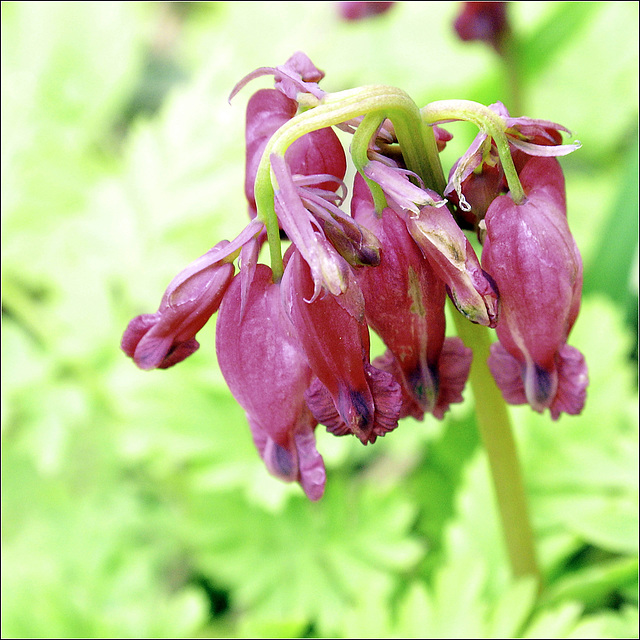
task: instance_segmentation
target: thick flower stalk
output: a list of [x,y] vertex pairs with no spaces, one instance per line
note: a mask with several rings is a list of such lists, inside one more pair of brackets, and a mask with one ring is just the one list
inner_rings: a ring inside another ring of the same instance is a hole
[[[269,472],[286,481],[296,481],[312,501],[321,498],[325,483],[324,464],[315,444],[315,429],[324,428],[336,436],[353,435],[366,445],[393,431],[405,417],[442,419],[451,404],[462,401],[467,377],[473,385],[480,427],[490,421],[485,416],[501,416],[495,443],[488,434],[487,450],[515,451],[499,444],[509,434],[504,402],[490,390],[492,411],[484,411],[482,390],[494,384],[488,366],[506,402],[549,412],[552,418],[581,412],[586,396],[587,372],[582,354],[566,343],[580,307],[582,265],[567,222],[563,174],[557,158],[580,147],[562,142],[567,128],[554,122],[510,115],[501,103],[488,106],[461,100],[432,102],[421,108],[400,88],[376,85],[327,94],[319,85],[324,74],[300,51],[281,66],[257,68],[234,87],[231,98],[257,77],[273,76],[274,88],[256,90],[247,103],[245,141],[245,193],[249,213],[247,225],[232,242],[222,241],[171,281],[157,312],[136,317],[125,330],[121,347],[141,369],[166,368],[195,353],[197,332],[218,311],[216,347],[220,368],[233,394],[244,409],[256,447]],[[445,173],[439,154],[452,136],[442,125],[458,120],[474,122],[480,131],[470,148]],[[515,461],[501,482],[517,489],[505,495],[505,528],[516,527],[525,516]],[[523,573],[532,569],[531,548],[521,549],[529,534],[511,537],[509,547]],[[448,337],[444,309],[448,297],[457,310],[458,337]],[[370,330],[379,334],[388,351],[371,359]],[[474,31],[472,37],[494,40],[499,32]],[[261,263],[266,243],[270,265]],[[498,340],[489,346],[490,330]]]

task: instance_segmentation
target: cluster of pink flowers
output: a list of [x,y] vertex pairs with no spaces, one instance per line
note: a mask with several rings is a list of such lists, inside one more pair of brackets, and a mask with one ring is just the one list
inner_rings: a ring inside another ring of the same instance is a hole
[[[270,473],[285,480],[299,482],[309,499],[319,500],[325,487],[325,468],[314,439],[318,423],[335,435],[353,434],[365,445],[393,430],[407,415],[422,421],[425,412],[441,419],[452,403],[461,402],[473,354],[458,337],[445,337],[445,305],[447,297],[468,320],[497,330],[488,365],[507,402],[529,404],[537,411],[549,410],[553,418],[582,411],[587,383],[586,365],[580,352],[566,344],[580,306],[582,262],[567,223],[563,173],[556,158],[575,147],[561,144],[564,127],[547,121],[510,117],[501,103],[483,109],[498,123],[522,191],[515,200],[497,139],[483,130],[438,190],[413,170],[399,128],[377,103],[367,102],[367,87],[359,93],[326,94],[318,85],[324,74],[301,52],[281,66],[259,68],[236,85],[233,96],[256,76],[273,75],[275,88],[258,90],[248,101],[246,116],[246,193],[249,224],[232,242],[221,241],[172,280],[156,313],[136,316],[125,330],[121,347],[141,369],[165,368],[180,362],[200,347],[194,336],[217,311],[216,348],[219,365],[232,393],[245,411],[255,444]],[[335,128],[354,135],[351,149],[357,169],[351,188],[345,183],[347,156]],[[433,120],[421,125],[431,137],[435,159],[452,136]],[[376,332],[387,347],[385,355],[370,359],[370,329]],[[380,121],[364,142],[357,140],[373,110]],[[474,230],[482,243],[481,260],[464,232]],[[261,249],[268,242],[272,266],[260,263]],[[288,243],[284,256],[280,252],[280,240]],[[358,113],[358,95],[364,96]]]

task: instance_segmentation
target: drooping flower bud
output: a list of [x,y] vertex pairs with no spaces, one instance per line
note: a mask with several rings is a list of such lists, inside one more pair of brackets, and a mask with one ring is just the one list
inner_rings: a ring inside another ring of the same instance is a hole
[[282,307],[280,286],[273,283],[271,269],[264,265],[257,265],[248,291],[245,306],[242,310],[240,276],[236,277],[230,285],[218,315],[216,330],[216,351],[221,371],[233,395],[246,412],[255,444],[270,473],[286,481],[298,481],[310,500],[317,500],[324,494],[325,472],[323,461],[315,446],[314,429],[317,423],[304,401],[304,393],[310,383],[312,374],[291,324]]
[[493,345],[489,366],[507,401],[514,403],[528,402],[537,412],[549,408],[553,419],[557,419],[561,412],[573,414],[581,412],[588,383],[586,365],[580,353],[565,344],[576,319],[580,304],[582,280],[582,262],[567,222],[563,174],[556,159],[536,157],[529,160],[519,176],[527,199],[517,206],[509,196],[500,196],[490,206],[485,219],[487,231],[482,257],[483,265],[497,283],[501,298],[501,317],[496,329],[500,344]]
[[507,2],[491,2],[476,1],[472,2],[464,2],[462,10],[454,22],[454,28],[461,40],[466,41],[483,41],[490,45],[500,52],[502,47],[503,40],[509,28],[506,13]]
[[199,348],[199,343],[195,340],[195,336],[218,308],[225,292],[234,274],[234,265],[219,259],[220,250],[229,242],[223,241],[206,254],[193,263],[172,280],[163,297],[158,311],[153,314],[144,314],[136,317],[130,322],[122,338],[121,347],[126,354],[132,358],[140,369],[167,368],[183,360]]
[[[365,298],[365,314],[369,325],[382,339],[389,350],[385,356],[374,360],[374,366],[393,373],[403,386],[404,398],[402,416],[409,415],[421,420],[425,411],[441,419],[451,402],[460,402],[471,362],[471,352],[458,339],[446,339],[447,345],[445,350],[445,287],[408,232],[404,221],[390,208],[384,209],[379,219],[375,213],[372,198],[368,207],[360,203],[355,205],[357,219],[363,226],[368,224],[382,243],[381,262],[378,267],[357,272],[357,277]],[[450,375],[452,360],[461,358],[465,361],[467,367],[455,365],[455,375]],[[354,189],[354,199],[361,188]]]
[[325,295],[314,298],[314,283],[309,267],[297,251],[293,251],[287,264],[282,282],[285,304],[309,363],[316,377],[306,395],[307,403],[315,418],[335,435],[354,434],[366,445],[396,427],[401,406],[401,389],[392,376],[373,367],[369,361],[369,333],[364,317],[364,300],[352,273],[348,272],[347,287],[341,295]]
[[446,285],[450,296],[457,309],[472,322],[491,327],[496,326],[498,315],[498,296],[495,286],[483,270],[472,246],[445,205],[423,207],[417,215],[407,215],[405,219],[408,230],[437,274]]
[[199,346],[195,336],[217,310],[234,273],[233,261],[243,245],[251,241],[264,228],[261,222],[253,221],[232,242],[222,241],[188,266],[173,279],[166,290],[156,313],[137,316],[129,324],[122,337],[121,348],[142,369],[167,368],[180,362],[197,350]]

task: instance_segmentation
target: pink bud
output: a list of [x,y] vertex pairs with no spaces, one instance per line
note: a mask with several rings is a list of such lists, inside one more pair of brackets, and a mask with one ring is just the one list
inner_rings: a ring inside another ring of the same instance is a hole
[[[553,419],[562,411],[577,413],[582,409],[587,381],[586,365],[577,361],[573,352],[564,347],[579,310],[582,284],[582,261],[567,222],[564,189],[564,177],[556,158],[531,157],[520,176],[527,200],[516,205],[509,196],[499,196],[490,206],[485,219],[487,231],[482,257],[483,265],[497,283],[501,302],[501,317],[496,329],[501,344],[493,347],[489,364],[508,401],[527,401],[538,412],[550,407]],[[505,364],[510,357],[515,363],[511,369]],[[517,371],[519,377],[506,372]]]
[[233,395],[246,412],[255,443],[270,473],[286,481],[298,481],[310,499],[318,500],[324,492],[325,474],[323,461],[315,446],[314,429],[316,422],[304,401],[304,393],[311,381],[312,373],[290,322],[283,310],[279,285],[273,283],[271,269],[259,263],[256,267],[243,307],[240,277],[236,277],[231,284],[219,311],[216,330],[216,351],[221,371]]

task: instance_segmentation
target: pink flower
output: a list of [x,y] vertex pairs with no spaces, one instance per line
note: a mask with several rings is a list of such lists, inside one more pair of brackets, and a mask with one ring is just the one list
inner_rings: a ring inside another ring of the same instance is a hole
[[219,311],[216,329],[216,350],[220,368],[233,395],[246,412],[255,444],[270,473],[286,481],[298,481],[311,501],[322,498],[325,482],[325,470],[322,458],[315,447],[314,429],[317,423],[304,401],[304,394],[310,383],[312,374],[293,328],[282,307],[280,285],[273,284],[271,269],[264,265],[257,265],[247,293],[247,299],[243,309],[240,277],[236,277],[230,285]]
[[446,289],[410,235],[403,220],[390,208],[383,209],[381,217],[376,216],[369,190],[360,176],[356,176],[352,204],[356,220],[374,232],[381,242],[381,261],[378,267],[358,270],[357,277],[365,298],[365,313],[368,324],[381,337],[388,349],[387,353],[372,363],[378,368],[393,373],[402,386],[404,399],[401,417],[409,415],[421,420],[425,411],[441,419],[451,403],[462,401],[462,391],[465,385],[471,361],[471,353],[458,338],[445,338],[445,311]]
[[354,434],[366,445],[396,427],[401,406],[401,392],[398,384],[391,375],[374,368],[369,361],[369,339],[368,328],[364,318],[364,300],[353,275],[348,270],[346,288],[341,295],[324,294],[315,298],[314,283],[309,267],[298,251],[293,251],[286,266],[282,283],[286,308],[315,377],[306,395],[307,403],[315,418],[336,435]]
[[527,198],[521,205],[515,204],[508,195],[497,197],[489,208],[485,219],[487,231],[482,257],[483,265],[497,283],[501,302],[501,317],[496,329],[500,343],[492,346],[489,366],[507,401],[514,404],[528,402],[537,412],[549,408],[553,419],[557,419],[562,412],[578,414],[583,406],[588,382],[586,365],[581,354],[566,342],[579,311],[582,282],[582,261],[567,222],[563,174],[555,158],[532,157],[519,175]]
[[197,350],[199,346],[195,336],[217,310],[234,273],[233,260],[243,246],[253,240],[263,228],[262,222],[253,221],[232,242],[222,241],[188,266],[173,279],[164,294],[157,312],[138,316],[131,320],[122,338],[121,348],[141,369],[168,368],[180,362]]

